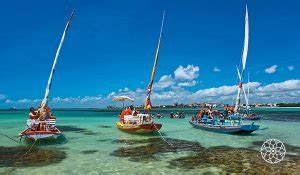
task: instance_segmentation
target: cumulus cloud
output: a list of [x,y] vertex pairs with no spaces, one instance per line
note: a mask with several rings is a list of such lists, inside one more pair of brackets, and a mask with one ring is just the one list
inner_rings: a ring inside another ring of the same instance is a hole
[[214,67],[213,72],[220,72],[221,71],[218,67]]
[[199,76],[198,72],[199,72],[199,66],[189,65],[187,67],[179,66],[174,72],[174,76],[170,75],[163,75],[156,84],[155,82],[154,85],[154,90],[164,90],[167,88],[174,89],[180,89],[183,87],[191,87],[196,85],[198,81],[194,80]]
[[291,71],[292,71],[296,68],[292,65],[290,65],[289,67],[288,65],[288,70]]
[[[177,102],[182,103],[205,102],[233,103],[236,96],[238,85],[225,85],[223,86],[215,87],[203,89],[199,89],[195,91],[189,91],[182,87],[173,86],[177,88],[171,88],[166,90],[156,91],[152,92],[152,100],[154,105],[165,104],[171,104]],[[264,85],[258,82],[250,82],[244,85],[245,88],[250,87],[250,99],[251,103],[258,102],[299,102],[300,98],[300,80],[289,80],[282,82],[273,83]],[[117,103],[112,102],[112,96],[125,95],[131,97],[135,99],[135,104],[143,104],[146,96],[146,90],[139,88],[132,90],[128,88],[126,91],[116,92],[109,93],[108,95],[102,97],[101,95],[96,96],[72,97],[56,97],[49,100],[50,105],[53,107],[104,107],[112,104],[117,105]],[[20,105],[20,104],[27,105],[37,105],[40,103],[41,99],[35,99],[33,100],[24,98],[26,99],[15,100],[15,101],[6,98],[5,103],[9,104]]]
[[198,77],[199,75],[199,67],[197,66],[192,65],[188,65],[185,69],[183,66],[180,66],[174,71],[175,79],[184,80],[192,80]]
[[272,74],[276,72],[278,67],[277,65],[274,65],[265,69],[265,72],[269,74]]
[[295,90],[300,90],[300,80],[289,80],[279,83],[272,83],[268,85],[261,87],[258,88],[258,92],[281,92]]
[[154,89],[159,89],[157,90],[168,88],[166,87],[170,87],[174,85],[175,83],[175,82],[171,75],[163,75],[156,84],[155,82],[154,85]]

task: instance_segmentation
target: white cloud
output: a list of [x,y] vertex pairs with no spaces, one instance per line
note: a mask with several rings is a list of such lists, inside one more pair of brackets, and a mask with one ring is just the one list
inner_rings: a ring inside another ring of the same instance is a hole
[[213,72],[220,72],[221,71],[218,67],[214,67]]
[[194,86],[198,83],[194,80],[193,81],[185,82],[179,82],[177,85],[181,87],[189,87]]
[[155,82],[154,85],[154,89],[159,89],[157,90],[168,88],[166,87],[170,87],[175,84],[175,82],[172,77],[171,75],[163,75],[156,84]]
[[272,83],[268,85],[261,87],[259,87],[257,91],[260,92],[282,92],[294,90],[300,90],[300,80],[289,80],[279,83]]
[[[182,103],[205,102],[220,102],[233,104],[237,91],[237,85],[226,85],[217,87],[202,89],[195,91],[189,91],[180,86],[174,85],[173,87],[162,91],[154,91],[152,94],[152,100],[154,105],[163,104],[171,104],[177,102]],[[299,102],[300,98],[300,80],[286,80],[288,81],[274,83],[263,85],[258,82],[249,82],[248,84],[244,84],[244,87],[247,88],[249,83],[250,91],[250,103],[259,102]],[[143,104],[146,96],[146,89],[137,88],[136,90],[132,90],[128,89],[125,93],[122,89],[122,92],[114,92],[110,93],[104,97],[100,95],[95,96],[73,97],[56,97],[49,100],[49,105],[52,107],[104,107],[108,105],[118,105],[118,103],[112,102],[112,97],[119,95],[126,95],[135,98],[135,104]],[[29,106],[29,105],[36,106],[40,103],[41,99],[36,99],[32,100],[27,98],[14,101],[9,99],[4,100],[6,104]]]
[[199,74],[199,67],[197,66],[192,65],[188,65],[185,69],[183,66],[180,66],[174,71],[175,79],[184,80],[192,80],[198,77],[199,76],[198,72]]
[[265,72],[269,74],[272,74],[276,72],[278,67],[277,65],[274,65],[265,69]]
[[289,67],[288,65],[288,70],[291,71],[292,71],[296,68],[292,65],[290,65]]
[[8,97],[6,95],[2,94],[0,94],[0,100],[4,100]]
[[16,103],[31,103],[33,101],[29,99],[20,99],[16,101],[18,102]]

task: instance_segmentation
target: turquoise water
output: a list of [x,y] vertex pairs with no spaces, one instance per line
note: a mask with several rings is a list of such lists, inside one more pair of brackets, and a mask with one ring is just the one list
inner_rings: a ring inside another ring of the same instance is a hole
[[[62,131],[68,141],[63,143],[50,145],[44,145],[38,146],[44,149],[60,150],[65,153],[65,157],[60,161],[41,166],[34,165],[21,167],[9,166],[0,166],[0,173],[25,174],[40,174],[46,172],[52,174],[64,173],[68,174],[73,173],[88,173],[92,174],[103,173],[118,173],[122,174],[139,173],[148,173],[152,174],[161,173],[174,174],[186,172],[188,173],[211,172],[221,172],[223,168],[211,166],[197,168],[187,171],[180,167],[170,167],[170,161],[188,155],[195,155],[195,153],[189,150],[177,152],[167,152],[155,154],[156,159],[151,161],[144,159],[142,151],[139,161],[134,160],[129,156],[118,157],[112,153],[122,147],[125,148],[135,146],[125,141],[147,139],[149,138],[158,137],[158,135],[135,135],[122,132],[115,127],[115,123],[118,119],[118,112],[84,111],[53,111],[57,118],[57,125]],[[167,116],[170,110],[160,111],[165,114],[165,118],[154,120],[163,124],[161,131],[165,138],[169,138],[178,139],[182,141],[190,141],[194,143],[200,143],[202,147],[211,148],[218,146],[227,146],[231,148],[247,148],[253,146],[253,142],[258,141],[264,141],[272,138],[276,138],[289,145],[300,147],[300,108],[279,108],[275,109],[256,109],[256,111],[263,114],[266,119],[256,122],[261,125],[261,129],[254,133],[249,135],[230,135],[208,132],[192,128],[188,121],[195,110],[185,110],[186,115],[186,119],[171,119]],[[19,132],[26,128],[27,111],[0,111],[0,133],[5,134],[16,139]],[[26,143],[17,143],[0,134],[0,147],[11,147],[24,146]],[[139,154],[140,149],[137,149],[137,154]],[[76,127],[76,130],[69,127]]]

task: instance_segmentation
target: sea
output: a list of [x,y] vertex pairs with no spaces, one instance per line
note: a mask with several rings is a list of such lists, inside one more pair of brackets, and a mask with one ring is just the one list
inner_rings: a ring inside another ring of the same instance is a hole
[[[57,126],[64,135],[59,139],[54,141],[32,143],[19,140],[18,134],[25,129],[28,116],[28,110],[0,110],[0,174],[122,174],[218,174],[235,173],[272,174],[300,174],[300,108],[253,108],[253,112],[263,115],[263,119],[254,123],[260,124],[260,129],[253,133],[245,135],[236,135],[211,132],[193,128],[188,122],[198,109],[165,109],[151,111],[155,113],[159,112],[163,114],[164,118],[153,120],[157,123],[163,124],[160,133],[141,135],[122,132],[115,125],[120,111],[96,110],[53,110],[53,114],[57,117]],[[286,154],[282,161],[274,164],[268,163],[262,158],[260,150],[263,143],[270,139],[277,139],[285,144]],[[186,113],[184,119],[173,119],[169,117],[170,112],[182,112]]]

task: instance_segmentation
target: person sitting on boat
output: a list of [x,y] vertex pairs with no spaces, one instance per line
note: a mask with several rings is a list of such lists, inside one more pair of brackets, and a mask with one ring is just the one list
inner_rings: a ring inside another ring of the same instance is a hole
[[132,111],[132,115],[134,116],[138,116],[136,115],[140,113],[140,112],[134,108],[133,107],[134,106],[130,106],[133,108],[131,109]]
[[213,111],[211,106],[209,106],[207,112],[208,117],[211,119],[213,119]]
[[228,117],[228,113],[229,113],[228,109],[228,105],[227,103],[224,107],[223,115],[226,119]]
[[29,114],[29,119],[34,120],[34,119],[38,119],[39,118],[39,114],[38,114],[36,110],[35,112],[35,110],[32,106],[29,111],[30,111]]
[[195,122],[197,119],[197,114],[195,112],[191,119],[192,122]]
[[198,120],[199,123],[202,119],[204,115],[204,112],[206,112],[202,109],[201,109],[197,116]]

